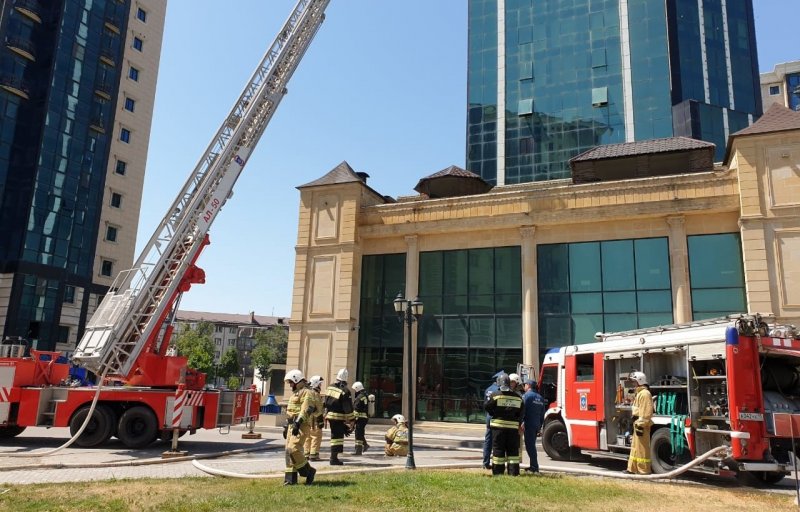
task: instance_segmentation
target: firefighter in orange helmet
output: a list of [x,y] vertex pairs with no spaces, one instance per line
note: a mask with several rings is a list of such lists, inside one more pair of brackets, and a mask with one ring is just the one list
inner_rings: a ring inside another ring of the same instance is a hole
[[288,422],[285,428],[286,446],[285,452],[286,464],[284,485],[293,485],[297,483],[298,474],[306,478],[306,485],[313,483],[316,471],[308,462],[303,452],[303,447],[310,430],[310,423],[315,412],[313,392],[307,386],[305,377],[299,369],[295,369],[286,373],[284,381],[288,382],[293,392],[288,402],[287,411]]
[[632,421],[634,433],[627,469],[623,472],[633,474],[651,474],[651,458],[650,435],[652,425],[653,407],[653,402],[646,375],[641,371],[633,371],[628,378],[637,384],[635,397],[632,407]]

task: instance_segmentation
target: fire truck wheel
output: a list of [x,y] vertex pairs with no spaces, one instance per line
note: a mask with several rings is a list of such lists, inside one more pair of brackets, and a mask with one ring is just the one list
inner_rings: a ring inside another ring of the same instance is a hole
[[663,474],[673,470],[691,461],[691,459],[687,451],[682,455],[673,455],[671,442],[669,428],[660,428],[652,433],[650,445],[651,445],[652,472],[658,474]]
[[15,437],[24,431],[26,427],[13,425],[11,426],[6,426],[0,427],[0,438],[10,438]]
[[142,406],[134,406],[123,413],[118,423],[117,436],[127,448],[142,448],[150,444],[157,438],[159,432],[156,415],[149,408]]
[[571,454],[567,431],[564,423],[559,420],[553,420],[546,424],[543,430],[542,437],[542,446],[549,457],[554,460],[569,460]]
[[[88,424],[80,436],[75,442],[76,445],[83,447],[94,447],[106,441],[111,437],[112,429],[112,419],[109,410],[105,407],[101,405],[96,407]],[[79,431],[85,420],[90,409],[90,405],[85,405],[76,411],[73,415],[69,423],[70,431],[70,435],[73,436]]]

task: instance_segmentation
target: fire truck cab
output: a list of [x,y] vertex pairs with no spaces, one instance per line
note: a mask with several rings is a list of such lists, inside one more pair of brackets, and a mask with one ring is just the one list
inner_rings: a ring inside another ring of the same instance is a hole
[[767,325],[759,315],[732,315],[724,318],[617,333],[597,333],[598,342],[551,349],[544,358],[540,376],[540,390],[548,403],[543,430],[543,448],[552,459],[563,460],[578,456],[581,452],[627,458],[631,447],[631,408],[635,384],[627,378],[632,371],[643,371],[647,376],[654,403],[651,449],[653,473],[666,473],[717,447],[729,446],[728,455],[711,458],[693,469],[718,474],[731,471],[742,477],[762,483],[774,483],[782,479],[791,467],[790,455],[798,449],[794,440],[800,433],[800,336],[794,326]]

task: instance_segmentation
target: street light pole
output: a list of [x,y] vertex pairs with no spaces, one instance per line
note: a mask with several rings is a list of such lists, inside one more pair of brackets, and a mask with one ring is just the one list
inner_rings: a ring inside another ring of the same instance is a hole
[[418,320],[422,316],[424,304],[416,297],[413,301],[404,299],[402,293],[398,293],[397,298],[393,301],[395,310],[398,315],[399,320],[406,323],[407,327],[407,334],[404,345],[407,363],[407,372],[406,379],[408,394],[408,418],[406,418],[408,430],[408,452],[405,469],[416,469],[413,451],[413,424],[415,417],[415,409],[413,371],[414,366],[412,328],[413,322]]

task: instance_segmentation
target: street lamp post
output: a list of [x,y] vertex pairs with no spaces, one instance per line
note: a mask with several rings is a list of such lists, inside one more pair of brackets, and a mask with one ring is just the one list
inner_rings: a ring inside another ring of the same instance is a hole
[[414,364],[412,334],[412,326],[414,321],[418,321],[423,313],[423,304],[417,297],[412,301],[403,298],[402,292],[399,292],[394,302],[394,308],[400,321],[406,323],[407,327],[407,335],[405,338],[404,349],[407,361],[407,373],[406,378],[408,393],[408,415],[407,419],[408,433],[408,452],[406,464],[406,469],[416,469],[413,451],[413,425],[415,414],[413,370]]

